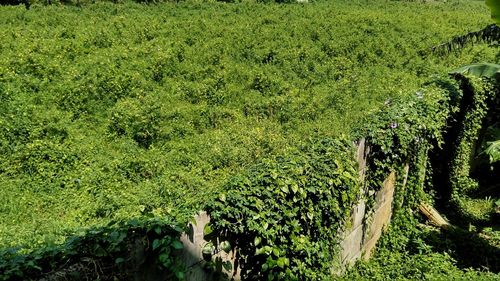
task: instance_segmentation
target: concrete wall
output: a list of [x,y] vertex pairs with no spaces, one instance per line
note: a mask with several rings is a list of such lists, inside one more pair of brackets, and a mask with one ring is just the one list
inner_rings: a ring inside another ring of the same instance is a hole
[[390,222],[392,211],[392,206],[395,183],[395,174],[393,171],[385,180],[382,189],[375,193],[375,203],[371,212],[367,209],[365,200],[362,200],[353,208],[350,220],[350,227],[344,232],[343,239],[341,243],[341,259],[344,266],[352,264],[357,260],[361,258],[368,259],[372,253],[375,246],[382,233]]
[[[360,258],[367,259],[371,256],[375,247],[376,243],[390,222],[392,211],[392,205],[394,196],[396,180],[396,176],[395,172],[391,172],[386,178],[381,189],[374,193],[370,189],[365,180],[366,164],[370,153],[370,149],[366,144],[364,138],[357,143],[357,153],[356,157],[359,168],[359,174],[362,184],[360,192],[360,199],[356,205],[352,208],[350,220],[342,235],[341,250],[341,264],[345,267],[350,265]],[[366,198],[374,198],[374,205],[368,208]],[[408,164],[405,168],[405,175],[403,175],[403,185],[405,185],[408,174]]]

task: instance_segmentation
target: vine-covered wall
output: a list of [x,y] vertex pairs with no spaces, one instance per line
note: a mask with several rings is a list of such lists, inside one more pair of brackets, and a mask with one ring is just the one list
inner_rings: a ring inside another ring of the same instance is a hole
[[307,280],[326,277],[343,270],[343,265],[363,255],[368,256],[394,211],[397,217],[410,215],[418,202],[431,199],[424,190],[429,151],[443,145],[443,133],[450,118],[458,109],[455,98],[451,96],[449,88],[456,88],[457,84],[451,79],[440,79],[424,85],[421,89],[398,100],[387,101],[385,107],[369,118],[356,137],[365,137],[366,145],[362,152],[366,158],[362,160],[355,156],[356,145],[350,140],[326,140],[312,141],[292,155],[266,160],[246,173],[233,179],[226,187],[219,200],[208,206],[207,210],[212,217],[211,227],[215,236],[237,248],[239,255],[238,263],[243,279],[266,279]]
[[[468,212],[466,205],[473,193],[478,191],[480,183],[479,180],[486,181],[498,181],[493,178],[492,171],[482,172],[477,170],[489,170],[488,167],[480,167],[481,154],[483,154],[481,145],[489,128],[499,117],[497,108],[500,103],[500,96],[496,84],[489,81],[475,77],[467,77],[456,73],[456,78],[460,83],[460,87],[463,93],[461,110],[456,118],[454,141],[449,147],[451,151],[448,154],[449,171],[445,178],[449,180],[446,183],[449,193],[451,204],[460,215],[468,217],[474,221],[481,220],[482,214],[473,214]],[[473,177],[474,172],[479,175]]]
[[[219,200],[209,206],[208,210],[213,219],[211,225],[216,237],[238,249],[238,261],[243,279],[294,280],[308,280],[325,277],[342,271],[343,267],[361,257],[369,257],[376,242],[392,216],[395,223],[390,227],[404,231],[416,222],[417,204],[433,201],[435,193],[444,191],[434,189],[433,183],[440,181],[452,183],[449,192],[456,194],[456,173],[469,174],[469,161],[453,155],[462,155],[459,150],[446,158],[444,154],[461,146],[470,150],[477,138],[477,132],[481,127],[488,108],[486,100],[497,94],[492,89],[488,81],[464,77],[456,80],[451,77],[432,80],[413,93],[409,93],[397,100],[388,100],[383,108],[369,118],[358,132],[357,138],[363,140],[360,145],[364,158],[357,155],[358,163],[353,162],[355,146],[352,141],[326,140],[314,141],[292,156],[267,160],[227,185]],[[439,171],[436,159],[441,159],[442,165],[451,167],[447,176]],[[474,91],[464,90],[464,80],[477,86]],[[460,137],[449,141],[450,132],[458,132]],[[468,134],[475,137],[464,139]],[[467,100],[477,101],[470,104]]]

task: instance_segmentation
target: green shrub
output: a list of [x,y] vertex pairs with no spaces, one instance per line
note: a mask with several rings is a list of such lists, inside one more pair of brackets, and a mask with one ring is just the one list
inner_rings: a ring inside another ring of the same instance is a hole
[[211,225],[214,235],[222,240],[227,240],[238,249],[239,256],[238,261],[242,269],[242,277],[246,279],[271,280],[311,280],[324,278],[332,274],[332,263],[336,260],[339,230],[345,223],[350,214],[350,209],[357,198],[359,190],[358,175],[353,157],[353,147],[346,141],[326,139],[318,141],[313,141],[299,151],[287,156],[268,159],[241,175],[233,178],[226,186],[216,202],[207,207],[212,220]]
[[105,227],[87,229],[83,234],[70,237],[61,245],[46,246],[26,253],[14,248],[0,249],[0,280],[37,280],[43,277],[85,278],[107,280],[113,280],[118,277],[129,280],[134,275],[136,270],[145,264],[149,266],[149,270],[157,270],[153,267],[157,265],[170,280],[174,278],[183,279],[185,269],[180,260],[179,251],[183,246],[179,239],[183,229],[171,220],[164,218],[147,218],[145,219],[111,223]]
[[161,128],[160,127],[163,117],[159,105],[150,100],[130,98],[119,101],[111,110],[110,124],[109,127],[110,132],[119,135],[125,135],[133,139],[140,146],[144,148],[149,148],[154,141],[159,137]]

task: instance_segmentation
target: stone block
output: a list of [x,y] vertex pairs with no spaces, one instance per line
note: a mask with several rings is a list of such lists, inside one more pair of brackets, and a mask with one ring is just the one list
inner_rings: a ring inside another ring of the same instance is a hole
[[363,246],[363,260],[364,258],[366,260],[370,258],[373,253],[373,249],[375,248],[376,243],[380,237],[382,233],[382,231],[378,231],[374,233],[373,234],[372,238],[366,241]]
[[389,176],[384,180],[382,189],[377,192],[375,196],[376,196],[375,200],[376,204],[381,205],[390,200],[392,203],[392,200],[394,192],[396,177],[395,176],[395,171],[391,172]]
[[392,205],[391,207],[392,202],[386,202],[386,203],[379,207],[374,213],[373,218],[371,222],[369,228],[368,226],[369,231],[366,236],[370,240],[372,236],[373,238],[373,234],[384,229],[389,224],[392,213]]
[[206,212],[200,212],[200,214],[195,217],[195,224],[190,224],[187,232],[182,234],[180,239],[184,246],[183,251],[181,256],[183,264],[190,269],[186,273],[186,280],[190,280],[194,281],[201,280],[207,280],[206,272],[201,268],[197,266],[191,266],[198,263],[203,260],[201,250],[206,242],[203,238],[203,230],[205,226],[210,220]]
[[341,259],[342,265],[348,265],[352,264],[361,256],[362,248],[363,236],[364,232],[363,229],[363,225],[359,225],[358,227],[352,229],[348,234],[343,240],[340,245],[341,247]]
[[358,164],[359,173],[360,181],[364,182],[366,170],[367,169],[366,164],[367,160],[367,156],[369,152],[369,148],[366,144],[366,140],[363,138],[357,142],[357,145],[356,160]]
[[364,200],[362,200],[353,208],[351,220],[353,229],[354,228],[362,224],[363,223],[364,215],[365,217],[366,204]]

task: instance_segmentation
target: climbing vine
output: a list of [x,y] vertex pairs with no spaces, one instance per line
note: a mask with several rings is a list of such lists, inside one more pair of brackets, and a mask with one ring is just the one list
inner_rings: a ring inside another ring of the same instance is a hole
[[169,277],[169,280],[185,279],[185,268],[180,259],[180,250],[184,247],[179,238],[183,229],[178,224],[166,218],[147,218],[149,219],[132,220],[125,222],[115,222],[103,227],[92,228],[79,235],[75,235],[69,238],[61,245],[48,246],[30,251],[23,251],[18,248],[0,249],[0,280],[38,280],[42,278],[77,278],[72,280],[114,280],[118,278],[122,280],[130,280],[139,268],[144,272],[156,270]]
[[378,188],[388,174],[392,171],[398,171],[399,181],[403,181],[404,172],[402,170],[405,165],[409,165],[410,176],[415,173],[421,186],[424,179],[425,168],[427,164],[426,158],[430,149],[442,147],[444,141],[442,133],[448,121],[450,114],[458,109],[451,92],[443,86],[450,88],[456,87],[454,81],[442,78],[424,85],[420,90],[393,101],[386,101],[385,108],[373,115],[368,117],[366,127],[359,130],[358,135],[365,136],[370,147],[370,155],[368,159],[367,184],[370,188]]
[[456,205],[457,210],[464,210],[463,205],[464,201],[473,191],[477,191],[479,185],[477,181],[471,177],[472,166],[476,160],[475,157],[479,154],[481,139],[488,124],[485,124],[485,119],[492,108],[490,108],[498,91],[494,84],[485,79],[475,77],[456,74],[456,78],[460,82],[464,97],[462,112],[458,125],[458,134],[455,143],[453,144],[455,153],[452,156],[450,163],[450,173],[449,177],[450,183],[452,203]]
[[212,218],[211,227],[215,235],[237,247],[240,255],[239,261],[244,279],[259,280],[315,280],[324,278],[332,273],[332,261],[336,259],[339,229],[343,226],[350,213],[351,207],[359,195],[359,183],[352,143],[345,140],[324,139],[310,142],[302,148],[286,156],[267,159],[245,173],[235,178],[226,185],[218,200],[209,206],[208,210]]
[[290,155],[268,159],[241,175],[233,178],[220,195],[218,200],[208,207],[212,220],[209,233],[229,243],[238,250],[243,279],[260,280],[312,280],[332,275],[339,265],[334,263],[339,253],[337,248],[340,231],[349,227],[350,212],[356,201],[378,190],[391,171],[395,171],[397,175],[396,191],[394,207],[396,227],[408,233],[416,223],[411,209],[423,200],[431,200],[425,191],[426,182],[432,174],[428,170],[430,163],[428,156],[431,150],[441,148],[444,142],[443,134],[451,116],[458,111],[460,98],[453,95],[459,92],[457,82],[448,78],[441,78],[422,86],[420,90],[397,99],[387,101],[382,109],[369,117],[356,134],[356,140],[365,137],[369,150],[365,183],[360,183],[357,164],[355,160],[352,142],[345,140],[315,140]]

